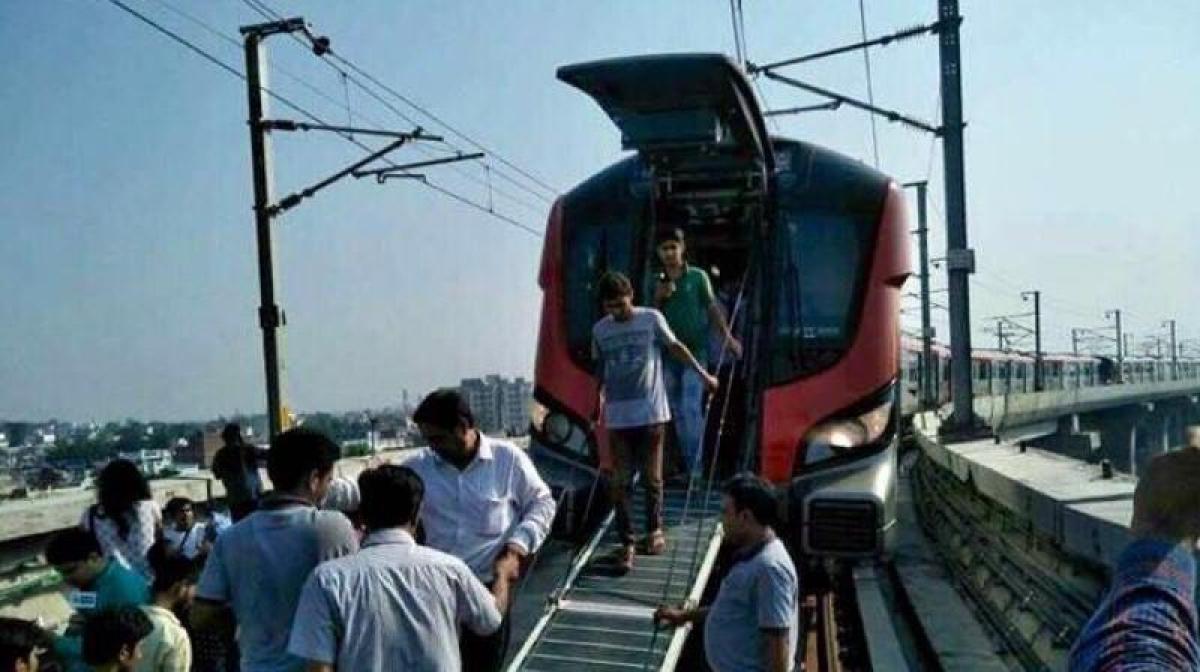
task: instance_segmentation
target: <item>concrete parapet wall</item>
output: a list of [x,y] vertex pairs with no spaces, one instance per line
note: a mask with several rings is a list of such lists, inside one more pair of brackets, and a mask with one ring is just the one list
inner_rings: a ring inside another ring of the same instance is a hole
[[1091,412],[1126,405],[1200,394],[1200,382],[1189,380],[1141,384],[1112,385],[1040,392],[985,396],[975,396],[974,401],[975,411],[989,426],[998,431],[1008,428],[1025,426],[1056,419],[1065,415]]
[[954,443],[942,443],[938,436],[939,421],[936,415],[928,413],[914,417],[914,435],[929,459],[975,489],[978,493],[1026,520],[1037,532],[1056,543],[1063,552],[1085,561],[1112,569],[1118,556],[1130,539],[1128,527],[1132,516],[1132,500],[1136,479],[1118,474],[1109,479],[1103,478],[1099,467],[1079,460],[1034,448],[987,439]]

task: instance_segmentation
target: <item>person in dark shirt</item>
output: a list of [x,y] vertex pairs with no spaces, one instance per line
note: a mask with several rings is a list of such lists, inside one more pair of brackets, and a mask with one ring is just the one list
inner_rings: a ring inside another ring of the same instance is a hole
[[52,644],[50,636],[37,625],[32,622],[14,618],[0,617],[0,672],[38,672],[40,659],[48,650]]
[[1200,529],[1200,449],[1186,448],[1154,457],[1139,480],[1134,495],[1131,531],[1133,538],[1121,554],[1110,589],[1081,632],[1070,653],[1069,669],[1073,672],[1176,670],[1200,670],[1200,647],[1197,642],[1196,573],[1195,551]]
[[240,425],[230,422],[222,432],[222,438],[225,444],[214,456],[212,470],[215,477],[222,481],[233,521],[237,522],[256,509],[262,492],[262,485],[259,473],[259,456],[256,448],[244,442]]
[[99,611],[88,620],[84,628],[82,649],[85,662],[96,672],[133,672],[142,658],[142,643],[153,631],[153,624],[140,608],[128,605]]

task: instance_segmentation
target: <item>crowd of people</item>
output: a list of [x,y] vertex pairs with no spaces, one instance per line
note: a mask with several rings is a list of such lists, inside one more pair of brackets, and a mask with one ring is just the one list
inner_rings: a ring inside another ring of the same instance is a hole
[[[13,619],[0,621],[0,670],[34,670],[50,650],[64,670],[190,671],[377,670],[499,670],[504,660],[511,627],[510,608],[517,580],[548,535],[557,508],[549,490],[523,449],[478,432],[471,409],[457,391],[441,390],[424,399],[413,416],[430,446],[401,464],[373,464],[354,481],[334,476],[341,448],[320,432],[298,427],[276,436],[265,454],[243,444],[238,427],[227,428],[217,471],[234,498],[236,523],[210,511],[208,522],[198,522],[194,501],[172,497],[160,511],[136,465],[124,460],[112,460],[98,475],[97,503],[84,512],[79,526],[56,534],[46,547],[46,558],[68,584],[74,615],[62,635],[49,636],[32,623]],[[264,497],[257,471],[263,459],[274,491]]]

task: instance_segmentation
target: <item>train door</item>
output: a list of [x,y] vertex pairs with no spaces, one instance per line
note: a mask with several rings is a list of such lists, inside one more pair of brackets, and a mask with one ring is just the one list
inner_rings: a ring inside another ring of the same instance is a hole
[[[764,253],[756,248],[768,227],[766,205],[776,158],[756,102],[741,73],[723,56],[680,55],[649,58],[620,58],[560,67],[558,78],[590,95],[620,130],[622,149],[637,151],[641,171],[637,182],[625,186],[637,192],[649,216],[639,223],[635,280],[650,306],[661,267],[654,244],[659,230],[680,229],[685,234],[687,263],[708,273],[718,304],[747,353],[739,361],[723,348],[725,340],[708,338],[694,349],[713,350],[705,363],[721,377],[722,387],[709,404],[706,453],[719,453],[728,468],[748,464],[746,449],[757,444],[756,427],[746,420],[756,399],[750,390],[760,346],[762,264],[751,263]],[[712,443],[719,427],[723,438],[719,447]]]

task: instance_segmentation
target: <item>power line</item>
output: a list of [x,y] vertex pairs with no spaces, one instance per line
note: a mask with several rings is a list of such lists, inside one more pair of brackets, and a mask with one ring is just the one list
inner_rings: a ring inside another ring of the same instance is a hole
[[[874,108],[873,83],[869,47],[864,47],[863,53],[867,83],[868,101]],[[870,114],[871,130],[874,165],[877,170],[880,166],[877,131],[876,114]],[[858,0],[862,41],[867,42],[867,32],[865,14],[864,0]]]
[[[225,63],[215,56],[196,45],[180,35],[130,7],[121,0],[106,0],[112,4],[213,64],[242,81],[246,81],[245,75],[236,68]],[[508,224],[539,237],[542,233],[513,219],[431,182],[423,179],[421,183],[430,188],[465,204],[480,210]],[[262,87],[263,91],[277,101],[316,123],[325,124],[323,120],[304,108],[266,87]],[[348,134],[339,133],[340,136],[364,150],[370,152],[375,151]],[[397,164],[384,160],[392,165]]]
[[730,10],[730,18],[733,32],[735,51],[735,56],[739,65],[744,66],[745,62],[745,58],[743,52],[741,37],[737,17],[736,0],[729,0]]
[[[338,74],[344,81],[348,80],[370,97],[407,122],[417,127],[422,126],[417,120],[406,114],[361,81],[328,59],[320,58],[319,60]],[[472,181],[493,191],[498,195],[540,214],[544,212],[543,208],[531,204],[500,189],[496,189],[476,176],[471,175],[460,167],[454,165],[452,169]],[[521,183],[502,171],[493,169],[496,175],[507,182],[548,204],[554,200]],[[282,16],[260,0],[243,0],[244,3],[268,20],[281,20]],[[394,95],[459,136],[464,137],[456,130],[430,113],[396,92],[389,91]],[[327,48],[327,53],[368,79],[375,81],[377,86],[387,91],[388,88],[344,58]],[[537,183],[537,180],[511,164],[494,152],[476,144],[477,148],[492,156]],[[289,37],[307,49],[312,45],[297,34],[289,33]],[[454,151],[462,153],[462,149],[448,142],[442,141]],[[432,156],[426,148],[418,149],[428,156]]]
[[[346,91],[346,102],[339,101],[305,79],[276,64],[273,68],[288,79],[297,83],[309,90],[315,95],[336,107],[343,107],[348,113],[355,114],[377,129],[383,129],[385,125],[360,112],[352,111],[348,101],[349,90]],[[546,211],[543,207],[530,203],[502,189],[494,188],[491,184],[457,165],[451,165],[450,168],[466,179],[475,183],[501,197],[534,213],[541,215]],[[194,24],[240,51],[242,47],[240,42],[199,18],[163,0],[152,1]],[[370,96],[378,100],[416,128],[421,125],[389,104],[355,78],[347,76],[345,72],[330,62],[321,60],[339,74],[343,83],[351,81]],[[266,19],[274,20],[273,16],[249,0],[244,0],[245,3]],[[425,156],[434,157],[434,150],[421,144],[415,144],[414,149]],[[309,45],[292,33],[287,34],[307,49]],[[461,153],[460,149],[446,143],[454,151]],[[506,174],[498,173],[502,178],[512,181]],[[535,196],[544,199],[541,195],[525,189]]]

